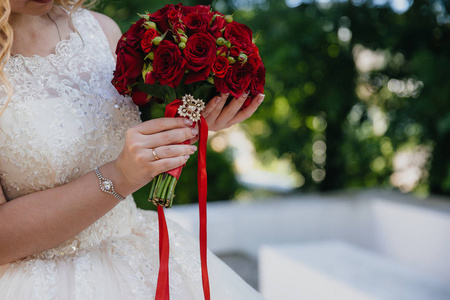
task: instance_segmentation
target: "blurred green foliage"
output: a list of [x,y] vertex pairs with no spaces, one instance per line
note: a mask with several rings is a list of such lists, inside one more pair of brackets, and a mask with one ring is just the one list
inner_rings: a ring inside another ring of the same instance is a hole
[[[401,169],[395,162],[401,152],[421,153],[421,157],[411,156],[409,164],[421,170],[411,175],[414,169],[403,168],[403,176],[416,177],[412,186],[402,188],[423,194],[430,193],[450,195],[450,83],[450,31],[449,18],[439,0],[416,0],[406,12],[400,14],[392,11],[388,4],[374,5],[381,1],[324,2],[318,3],[309,1],[296,7],[289,7],[282,0],[232,0],[198,1],[183,1],[184,5],[209,4],[224,13],[234,13],[235,20],[247,24],[253,31],[262,57],[267,69],[266,84],[266,100],[253,117],[242,125],[254,143],[264,163],[279,158],[288,158],[304,179],[302,190],[327,190],[356,187],[392,186],[393,174]],[[172,1],[129,1],[103,0],[98,9],[113,17],[125,31],[138,12],[153,11]]]

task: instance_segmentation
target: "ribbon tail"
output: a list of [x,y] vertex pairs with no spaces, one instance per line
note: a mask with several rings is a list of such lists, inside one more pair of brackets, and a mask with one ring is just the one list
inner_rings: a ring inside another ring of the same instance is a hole
[[205,300],[210,300],[210,292],[209,279],[207,265],[207,183],[206,160],[206,153],[208,133],[208,126],[206,121],[201,115],[201,120],[199,123],[199,133],[200,131],[199,140],[198,163],[198,180],[199,202],[199,216],[200,230],[199,234],[200,244],[200,252],[202,275],[202,281]]
[[169,238],[166,220],[165,218],[164,211],[162,205],[157,207],[158,212],[159,232],[159,252],[160,264],[156,291],[155,300],[170,300],[169,287]]

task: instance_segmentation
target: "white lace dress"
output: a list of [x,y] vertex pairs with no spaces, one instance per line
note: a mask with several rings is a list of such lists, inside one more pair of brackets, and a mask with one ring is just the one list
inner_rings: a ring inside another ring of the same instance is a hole
[[[14,88],[14,97],[0,118],[0,180],[8,200],[33,192],[65,184],[116,158],[122,149],[126,130],[139,122],[138,110],[130,100],[119,95],[110,83],[115,63],[110,51],[107,40],[98,23],[88,11],[81,10],[74,14],[74,24],[80,34],[72,33],[69,39],[58,43],[54,54],[44,57],[35,56],[31,57],[14,56],[7,63],[5,69]],[[57,247],[0,267],[0,300],[56,299],[61,300],[94,300],[154,299],[159,263],[157,214],[137,209],[131,195],[103,217],[74,237]],[[170,268],[170,286],[171,300],[203,299],[199,258],[198,241],[187,234],[175,224],[169,223],[171,247]],[[259,295],[213,254],[209,252],[209,267],[211,286],[211,296],[212,300],[263,299]],[[0,107],[5,103],[5,92],[0,89]]]

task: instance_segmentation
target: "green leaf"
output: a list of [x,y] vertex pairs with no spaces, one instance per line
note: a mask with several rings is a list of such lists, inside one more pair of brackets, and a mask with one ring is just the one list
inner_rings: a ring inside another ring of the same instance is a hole
[[217,94],[217,91],[214,85],[209,84],[205,84],[199,87],[194,91],[192,96],[197,99],[201,99],[206,103],[213,97]]
[[176,95],[175,91],[172,87],[165,85],[155,84],[149,85],[151,84],[146,84],[142,81],[137,84],[138,89],[150,95],[164,100],[165,104],[167,104],[171,102],[176,99]]

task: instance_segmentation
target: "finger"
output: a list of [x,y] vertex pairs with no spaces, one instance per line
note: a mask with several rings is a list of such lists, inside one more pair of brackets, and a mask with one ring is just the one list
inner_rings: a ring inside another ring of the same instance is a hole
[[248,96],[247,92],[243,94],[238,98],[233,98],[231,102],[223,109],[220,115],[217,119],[217,123],[222,124],[227,124],[236,114],[240,109],[244,103]]
[[182,118],[159,118],[157,119],[153,119],[139,124],[130,129],[138,132],[142,134],[148,135],[165,131],[178,128],[185,128],[190,126],[194,123],[190,119]]
[[143,146],[146,148],[155,148],[168,145],[179,144],[196,137],[198,134],[198,128],[193,128],[188,127],[184,128],[179,128],[166,131],[160,132],[150,135],[148,135],[145,143]]
[[227,126],[230,126],[243,121],[252,116],[259,106],[263,101],[265,96],[264,94],[258,94],[257,96],[252,99],[250,105],[243,110],[238,112],[227,124]]
[[202,112],[202,116],[205,118],[209,116],[214,109],[219,104],[222,99],[224,99],[226,100],[230,94],[231,93],[220,93],[220,94],[216,96],[207,103],[204,110]]
[[220,98],[222,97],[222,94],[219,94],[214,97],[206,104],[205,109],[201,112],[202,116],[206,118],[212,111],[216,105],[220,102]]
[[152,162],[152,168],[155,170],[157,174],[160,174],[168,171],[178,167],[186,163],[190,156],[188,155],[182,155],[184,156],[179,156],[170,158],[162,159]]
[[227,99],[228,99],[229,93],[224,94],[222,93],[220,98],[216,99],[216,102],[214,106],[210,112],[205,116],[206,115],[202,114],[203,115],[205,119],[214,120],[219,116],[225,104]]
[[194,144],[195,143],[199,140],[199,136],[197,134],[197,136],[190,140],[190,144]]
[[[189,145],[184,144],[180,145],[175,145],[163,146],[152,149],[148,149],[148,151],[151,151],[153,156],[152,160],[155,161],[160,159],[164,159],[193,154],[197,149],[198,148],[194,145]],[[155,156],[156,153],[157,159]]]
[[[191,144],[192,144],[196,143],[199,139],[199,135],[197,135],[188,142]],[[199,123],[197,122],[194,128],[200,129],[199,128]]]

